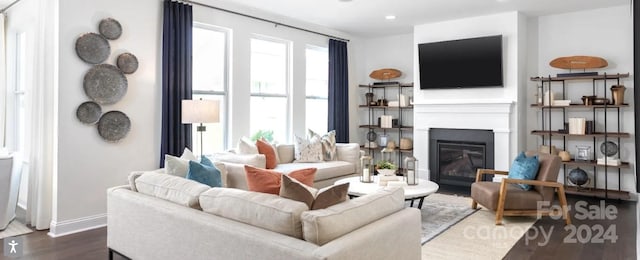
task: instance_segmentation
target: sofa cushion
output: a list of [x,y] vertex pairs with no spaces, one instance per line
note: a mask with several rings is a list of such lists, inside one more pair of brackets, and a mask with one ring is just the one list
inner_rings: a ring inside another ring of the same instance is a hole
[[287,163],[291,163],[293,162],[295,158],[294,154],[295,152],[295,148],[293,144],[278,144],[276,147],[277,152],[279,160],[279,164]]
[[303,212],[301,216],[303,228],[303,236],[305,240],[321,246],[335,239],[377,220],[401,210],[404,208],[404,189],[395,187],[382,190],[375,193],[353,199],[324,209],[307,211]]
[[330,186],[319,190],[304,184],[286,175],[282,175],[282,183],[279,194],[282,197],[302,202],[308,205],[311,210],[326,208],[344,201],[348,199],[347,195],[349,183]]
[[309,139],[295,136],[294,151],[295,149],[295,162],[323,162],[322,146],[321,141],[319,136],[311,136]]
[[256,145],[259,153],[265,155],[266,165],[266,169],[274,169],[277,165],[276,151],[272,145],[266,141],[265,141],[261,139],[256,141]]
[[234,163],[248,165],[260,168],[266,168],[266,159],[265,155],[261,154],[245,154],[223,153],[216,153],[207,157],[213,161]]
[[[282,173],[276,171],[257,168],[246,165],[244,165],[245,170],[247,185],[250,191],[262,192],[278,195],[279,194],[281,183],[281,177]],[[307,168],[293,171],[288,173],[289,176],[309,186],[313,186],[316,169],[314,168]]]
[[162,173],[152,172],[146,172],[135,179],[136,190],[140,193],[166,200],[185,206],[197,209],[200,209],[199,198],[200,194],[210,188],[209,186],[190,180],[184,178]]
[[277,195],[226,188],[211,188],[200,195],[200,200],[203,211],[209,213],[279,233],[302,239],[302,226],[300,218],[301,213],[308,210],[307,205],[301,202],[282,198]]
[[307,168],[315,168],[317,169],[315,178],[316,182],[319,181],[333,178],[347,175],[355,173],[355,166],[351,163],[344,161],[327,161],[322,163],[296,163],[280,164],[273,170],[285,173],[287,173],[295,170]]

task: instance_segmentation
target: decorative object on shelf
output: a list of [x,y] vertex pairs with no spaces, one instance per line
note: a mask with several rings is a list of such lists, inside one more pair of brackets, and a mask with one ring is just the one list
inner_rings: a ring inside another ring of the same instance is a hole
[[367,133],[366,137],[368,141],[373,142],[377,139],[377,135],[375,131],[371,130]]
[[585,134],[593,134],[595,132],[595,128],[594,121],[592,120],[586,120],[585,123]]
[[584,105],[587,106],[593,105],[593,100],[597,97],[592,95],[590,96],[582,96],[582,98],[581,98]]
[[560,151],[558,154],[562,161],[567,162],[571,160],[570,152],[562,150],[564,151]]
[[[381,150],[381,156],[382,162],[388,162],[392,164],[394,163],[393,159],[391,158],[394,158],[395,151],[396,150],[386,147]],[[389,141],[389,143],[392,143],[394,141]],[[394,167],[393,169],[395,169]]]
[[613,85],[611,88],[613,103],[615,105],[623,105],[624,103],[624,95],[626,88],[624,85]]
[[98,122],[98,131],[100,136],[106,141],[113,142],[117,142],[122,139],[127,135],[131,128],[131,121],[127,115],[120,111],[109,111],[101,116],[100,120]]
[[390,151],[394,151],[396,147],[396,145],[395,141],[391,140],[390,140],[387,142],[386,149]]
[[381,134],[380,137],[379,141],[379,145],[382,147],[386,147],[388,139],[388,135],[386,134]]
[[571,100],[553,100],[555,101],[551,104],[554,106],[569,106],[571,104]]
[[77,55],[84,61],[91,64],[98,64],[103,62],[109,57],[111,49],[108,40],[100,34],[92,33],[85,33],[80,36],[76,41],[75,47]]
[[549,106],[553,104],[555,99],[555,94],[553,91],[549,90],[548,90],[544,93],[543,100],[543,105],[545,106]]
[[112,18],[106,18],[101,20],[98,27],[100,34],[104,36],[107,39],[111,40],[115,40],[119,38],[121,36],[122,32],[122,27],[120,23],[116,20]]
[[375,103],[373,99],[374,97],[374,93],[370,92],[366,93],[365,92],[366,104],[370,106],[373,104],[371,103],[373,103],[377,105],[377,103]]
[[378,99],[377,102],[377,106],[386,106],[388,105],[388,101],[385,99]]
[[[560,57],[555,59],[550,62],[550,66],[556,68],[565,69],[569,69],[571,73],[558,73],[557,76],[560,77],[591,76],[598,75],[597,72],[584,72],[585,69],[599,68],[603,68],[608,66],[608,62],[604,59],[600,57],[590,56],[571,56],[567,57]],[[571,71],[576,69],[584,71],[582,72],[572,73]]]
[[373,175],[374,171],[372,157],[370,156],[365,155],[360,158],[361,173],[360,176],[360,181],[365,183],[369,183],[373,182]]
[[392,116],[388,115],[382,115],[380,118],[380,127],[383,128],[391,128],[393,127],[393,123],[392,120],[393,120]]
[[389,68],[383,68],[385,69],[380,69],[372,71],[369,76],[374,79],[383,80],[387,80],[400,77],[402,74],[400,70]]
[[418,168],[418,161],[415,157],[411,156],[409,156],[405,158],[404,162],[404,166],[405,168],[403,172],[404,172],[404,176],[408,185],[417,185],[418,183],[418,176],[417,172]]
[[600,146],[600,151],[605,156],[597,159],[597,164],[602,165],[619,166],[621,163],[620,159],[616,158],[616,156],[615,156],[618,152],[619,148],[617,144],[611,141],[605,141],[607,142],[603,142]]
[[558,155],[558,151],[556,147],[553,145],[549,146],[545,145],[540,145],[542,146],[539,146],[538,152],[542,154],[545,154]]
[[397,104],[401,107],[405,107],[409,106],[409,96],[408,96],[404,94],[398,94],[398,100],[399,104]]
[[597,98],[594,98],[592,103],[594,104],[592,105],[600,105],[611,104],[610,100],[606,98],[600,98],[596,97]]
[[576,153],[575,160],[578,161],[588,161],[590,160],[591,146],[581,145],[577,146],[576,147]]
[[537,104],[538,105],[543,105],[543,88],[542,84],[537,84],[537,90],[535,96],[536,96]]
[[88,101],[83,103],[78,107],[76,111],[76,115],[80,122],[81,122],[85,124],[93,124],[97,123],[100,118],[102,114],[102,110],[100,105],[92,101]]
[[197,130],[200,134],[200,151],[201,155],[204,155],[203,150],[203,134],[206,130],[206,126],[202,123],[215,123],[219,122],[219,100],[201,100],[182,100],[182,109],[181,120],[183,124],[190,124],[199,123]]
[[83,85],[85,93],[95,102],[102,105],[114,104],[123,98],[127,91],[128,84],[127,79],[123,73],[115,66],[108,64],[101,64],[96,65],[85,74]]
[[135,72],[138,68],[138,61],[136,56],[130,53],[123,53],[118,56],[117,61],[117,63],[116,61],[117,66],[123,73],[127,74],[131,74]]
[[583,135],[585,134],[586,126],[586,119],[584,118],[569,118],[569,134],[576,135]]
[[399,148],[402,150],[409,150],[413,149],[413,143],[411,139],[409,138],[401,138],[400,140],[400,144]]
[[588,175],[585,171],[578,167],[572,170],[568,173],[568,178],[570,182],[577,186],[578,186],[578,190],[581,190],[583,185],[587,184],[590,180]]

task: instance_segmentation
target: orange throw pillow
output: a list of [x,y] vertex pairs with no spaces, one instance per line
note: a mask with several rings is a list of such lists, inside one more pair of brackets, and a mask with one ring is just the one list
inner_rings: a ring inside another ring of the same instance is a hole
[[266,158],[266,169],[274,169],[277,165],[276,151],[272,145],[266,141],[260,139],[256,141],[256,144],[259,154],[264,154]]
[[[278,195],[280,191],[282,173],[271,170],[263,169],[246,165],[244,165],[248,188],[251,191],[267,193]],[[313,182],[317,168],[306,168],[308,169],[295,170],[287,175],[308,186],[313,186]]]

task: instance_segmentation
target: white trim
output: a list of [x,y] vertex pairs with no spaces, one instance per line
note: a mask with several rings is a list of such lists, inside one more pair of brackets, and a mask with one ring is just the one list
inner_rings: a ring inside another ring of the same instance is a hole
[[107,215],[105,212],[104,214],[100,214],[81,218],[57,222],[54,220],[52,220],[50,226],[50,230],[48,233],[49,236],[54,238],[58,237],[72,234],[93,229],[104,227],[107,225]]

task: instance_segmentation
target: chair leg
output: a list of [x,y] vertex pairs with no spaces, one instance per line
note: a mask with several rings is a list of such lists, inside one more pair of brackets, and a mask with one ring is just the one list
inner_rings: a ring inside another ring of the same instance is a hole
[[500,187],[500,192],[498,202],[498,206],[496,212],[496,225],[502,225],[502,221],[504,209],[504,206],[507,193],[506,186],[506,182],[503,180]]
[[473,209],[477,209],[477,202],[474,200],[472,200],[471,208]]
[[557,191],[558,193],[559,200],[562,210],[563,217],[565,220],[566,225],[571,225],[571,216],[569,215],[567,202],[563,186],[559,186]]

